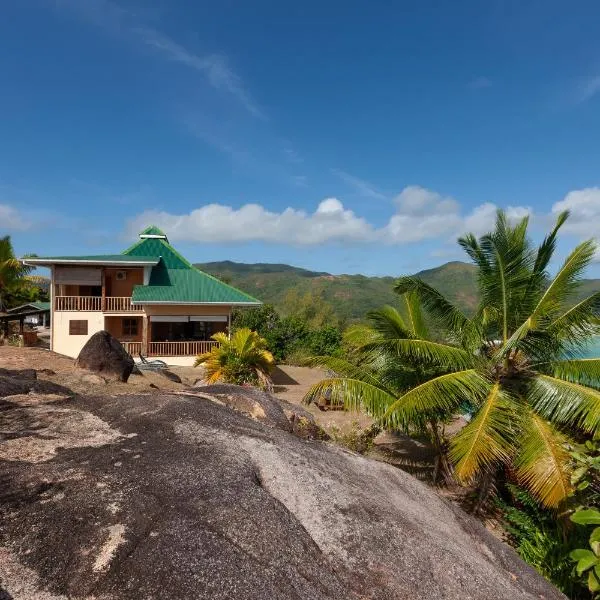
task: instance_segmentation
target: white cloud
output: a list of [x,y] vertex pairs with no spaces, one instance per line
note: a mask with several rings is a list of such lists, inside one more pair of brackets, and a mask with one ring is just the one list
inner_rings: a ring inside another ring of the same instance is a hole
[[240,76],[231,69],[225,56],[220,54],[214,54],[203,56],[196,55],[163,34],[151,28],[139,27],[132,30],[147,45],[157,50],[167,58],[191,68],[205,75],[214,89],[225,91],[235,97],[253,115],[260,118],[265,118],[264,114],[258,108],[244,87]]
[[220,54],[197,55],[156,29],[144,25],[139,15],[139,9],[134,12],[123,8],[117,3],[110,0],[55,0],[57,7],[72,12],[81,18],[110,33],[138,46],[146,45],[165,58],[183,65],[203,75],[211,86],[236,98],[253,116],[265,119],[265,116],[257,106],[244,86],[241,78],[229,65],[226,57]]
[[555,203],[552,208],[552,213],[557,214],[565,210],[570,210],[570,217],[563,227],[563,231],[588,238],[600,235],[600,187],[592,187],[579,190],[575,190],[568,193],[563,200]]
[[385,200],[386,196],[378,190],[377,190],[375,186],[367,181],[359,178],[339,169],[331,169],[331,172],[339,177],[343,181],[350,186],[355,188],[358,193],[363,196],[376,199]]
[[373,239],[374,233],[372,226],[349,210],[345,209],[340,201],[334,198],[328,198],[321,202],[314,213],[288,208],[279,213],[270,211],[257,204],[247,204],[238,209],[218,204],[211,204],[203,206],[186,215],[174,215],[164,212],[149,211],[141,214],[128,224],[130,233],[138,232],[150,223],[155,223],[165,230],[171,239],[198,242],[240,242],[261,241],[280,244],[315,245],[331,241],[364,242]]
[[579,82],[579,83],[576,87],[574,100],[576,104],[581,104],[590,100],[600,92],[600,75],[595,75],[586,78]]
[[5,231],[23,231],[31,227],[31,223],[23,218],[13,206],[6,204],[0,204],[0,232]]
[[[551,211],[555,215],[566,210],[570,211],[570,216],[562,229],[565,233],[570,233],[577,236],[582,239],[587,239],[594,238],[600,243],[600,187],[593,187],[572,191],[567,194],[564,199],[554,204]],[[600,261],[600,245],[596,256],[596,260]]]
[[[430,240],[448,241],[467,231],[480,234],[490,229],[494,223],[496,208],[494,204],[484,204],[463,215],[456,200],[418,186],[411,186],[404,189],[394,200],[396,211],[384,225],[378,227],[346,208],[338,198],[328,198],[322,201],[312,213],[289,207],[281,212],[270,211],[257,204],[248,204],[237,209],[219,204],[204,205],[188,214],[179,215],[157,211],[146,211],[128,223],[128,235],[134,235],[148,225],[154,223],[164,229],[172,240],[206,243],[228,243],[258,241],[281,244],[312,245],[334,242],[350,244],[375,242],[392,245],[398,245]],[[527,209],[519,207],[509,209],[514,216],[526,214]]]

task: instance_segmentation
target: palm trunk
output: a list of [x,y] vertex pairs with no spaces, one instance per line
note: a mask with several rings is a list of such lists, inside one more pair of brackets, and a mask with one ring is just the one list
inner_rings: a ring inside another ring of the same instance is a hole
[[473,508],[472,514],[478,515],[487,502],[493,489],[495,475],[495,471],[492,469],[487,469],[484,473],[482,477],[477,500]]
[[447,456],[446,448],[446,444],[439,430],[438,420],[432,419],[429,423],[431,434],[432,443],[436,452],[436,456],[433,474],[433,484],[436,485],[438,477],[441,474],[446,485],[447,485],[453,482],[452,469]]

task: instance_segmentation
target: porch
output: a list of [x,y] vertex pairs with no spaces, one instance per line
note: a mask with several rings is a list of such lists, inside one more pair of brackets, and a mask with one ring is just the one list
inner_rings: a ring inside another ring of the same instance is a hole
[[219,344],[210,338],[215,333],[228,331],[229,315],[200,316],[160,315],[148,316],[144,314],[140,316],[129,315],[125,316],[105,316],[104,321],[104,328],[120,341],[126,351],[135,358],[141,354],[150,357],[193,357],[206,352]]

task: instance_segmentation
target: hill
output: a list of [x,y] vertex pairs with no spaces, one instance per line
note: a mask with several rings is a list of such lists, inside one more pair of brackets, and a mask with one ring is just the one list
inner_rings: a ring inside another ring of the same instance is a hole
[[[344,321],[360,320],[370,310],[386,304],[393,304],[398,300],[392,289],[396,277],[370,277],[362,275],[334,275],[324,272],[312,271],[284,264],[273,264],[265,263],[249,264],[224,261],[196,264],[197,267],[243,290],[261,300],[275,305],[279,309],[283,309],[285,294],[293,288],[301,294],[308,292],[319,295],[332,305],[337,315]],[[473,265],[455,260],[435,268],[424,270],[414,274],[433,286],[468,313],[474,310],[477,302],[476,269]],[[600,289],[600,279],[589,279],[583,281],[578,298],[582,298]]]
[[[323,272],[317,272],[281,264],[248,264],[223,261],[195,265],[200,269],[228,282],[263,301],[273,304],[279,309],[283,308],[285,295],[291,288],[302,294],[309,292],[321,297],[333,306],[337,315],[344,321],[360,320],[370,310],[386,304],[393,304],[398,300],[392,289],[396,277],[369,277],[362,275],[334,275]],[[459,262],[451,262],[436,268],[416,273],[425,281],[438,289],[467,310],[472,310],[476,303],[476,291],[475,270],[472,265]]]

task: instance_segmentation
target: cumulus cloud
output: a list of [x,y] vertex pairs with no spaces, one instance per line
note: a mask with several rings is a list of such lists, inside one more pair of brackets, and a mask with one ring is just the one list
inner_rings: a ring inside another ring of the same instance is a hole
[[[167,232],[171,240],[205,243],[233,243],[257,241],[280,244],[315,245],[331,242],[351,244],[375,242],[393,245],[406,244],[435,239],[444,241],[453,239],[469,230],[478,235],[492,228],[495,217],[496,205],[484,204],[463,215],[457,200],[418,186],[408,186],[394,200],[395,213],[383,225],[377,226],[347,209],[338,198],[327,198],[320,202],[313,213],[289,207],[280,212],[271,211],[258,204],[248,204],[239,208],[218,204],[203,205],[187,214],[178,215],[162,211],[147,211],[132,219],[128,225],[128,235],[134,235],[151,223],[155,223]],[[511,215],[517,217],[528,213],[528,208],[517,207],[509,209]]]
[[592,187],[579,190],[575,190],[568,193],[563,200],[555,203],[552,208],[552,213],[556,214],[566,210],[570,210],[570,217],[564,226],[563,231],[584,237],[591,237],[598,236],[600,232],[600,187]]
[[314,213],[288,208],[281,212],[272,212],[257,204],[247,204],[238,209],[218,204],[205,205],[185,215],[175,215],[164,212],[149,211],[137,216],[129,225],[130,232],[139,231],[149,223],[156,223],[167,231],[170,239],[197,242],[240,242],[261,241],[274,243],[304,245],[315,245],[331,241],[365,242],[373,238],[374,232],[372,226],[349,210],[336,198],[327,198],[321,202]]
[[[567,194],[564,199],[554,204],[551,211],[555,215],[565,210],[570,211],[570,217],[563,227],[562,231],[575,235],[582,239],[595,238],[600,243],[600,187],[593,187],[572,191]],[[596,260],[600,261],[600,248],[596,255]]]
[[7,231],[24,231],[30,227],[30,223],[22,217],[16,209],[10,205],[6,204],[0,204],[0,231],[4,230]]

